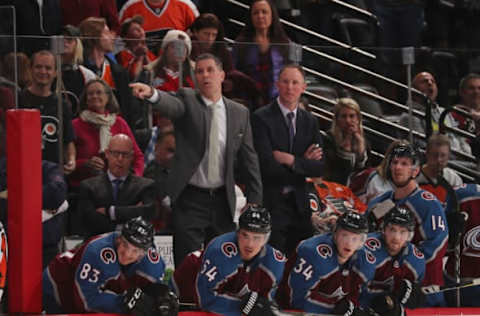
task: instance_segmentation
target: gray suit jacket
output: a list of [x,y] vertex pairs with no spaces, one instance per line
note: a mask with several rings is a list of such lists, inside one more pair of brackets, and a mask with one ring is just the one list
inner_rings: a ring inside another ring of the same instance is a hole
[[[157,102],[153,104],[153,108],[172,120],[175,126],[176,148],[176,153],[168,182],[169,194],[173,202],[177,199],[197,169],[205,153],[207,140],[210,128],[210,122],[207,118],[207,107],[201,97],[199,92],[188,88],[181,88],[176,94],[172,94],[159,91],[160,97]],[[227,131],[225,170],[225,184],[230,211],[233,217],[235,210],[235,194],[234,189],[235,181],[234,170],[240,170],[242,174],[242,179],[246,185],[246,196],[248,202],[262,204],[262,186],[258,158],[252,142],[252,134],[248,108],[226,98],[223,98],[226,107]]]

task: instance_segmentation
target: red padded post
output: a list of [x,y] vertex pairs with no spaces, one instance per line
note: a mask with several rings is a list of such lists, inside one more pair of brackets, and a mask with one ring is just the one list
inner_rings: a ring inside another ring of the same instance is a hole
[[41,169],[41,131],[40,114],[38,110],[7,110],[7,142],[8,228],[9,253],[8,262],[8,298],[9,312],[18,313],[41,313],[42,307],[41,281],[42,277],[42,236],[41,213],[42,206]]

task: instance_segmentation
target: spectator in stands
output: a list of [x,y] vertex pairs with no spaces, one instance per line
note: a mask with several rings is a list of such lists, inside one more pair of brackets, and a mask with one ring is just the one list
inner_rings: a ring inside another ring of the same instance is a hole
[[108,26],[111,30],[118,31],[120,26],[119,24],[117,4],[115,0],[84,0],[80,1],[72,0],[60,0],[60,4],[63,17],[63,25],[69,25],[77,26],[85,19],[91,17],[100,17],[105,19]]
[[170,30],[165,36],[161,44],[161,52],[156,60],[144,67],[146,72],[140,76],[147,80],[142,80],[156,88],[163,91],[170,91],[175,92],[181,87],[187,87],[194,88],[193,73],[193,61],[189,58],[192,46],[191,40],[187,33],[179,30]]
[[224,37],[224,29],[223,25],[216,15],[209,13],[203,13],[194,22],[190,28],[192,34],[192,49],[191,58],[194,59],[199,55],[203,53],[210,53],[218,57],[224,63],[224,69],[226,73],[226,77],[223,83],[223,92],[226,97],[233,99],[247,106],[251,112],[264,104],[261,95],[261,91],[256,86],[256,82],[249,76],[240,71],[233,69],[232,57],[230,52],[227,48]]
[[77,115],[79,99],[84,89],[87,82],[96,78],[96,75],[89,69],[82,65],[83,63],[83,46],[81,40],[79,39],[80,31],[75,27],[71,25],[67,25],[62,28],[62,35],[64,35],[64,51],[62,55],[62,79],[65,90],[73,93],[75,97],[68,95],[69,99],[74,106],[72,106],[72,111],[74,116]]
[[106,54],[113,51],[115,35],[109,29],[104,18],[90,17],[81,22],[80,27],[81,34],[86,38],[83,41],[85,49],[84,56],[84,64],[103,80],[112,88],[119,103],[121,113],[131,128],[135,130],[140,123],[141,117],[139,102],[131,96],[131,91],[128,86],[129,82],[129,76],[126,70],[109,58]]
[[454,118],[456,119],[458,123],[460,128],[474,134],[478,134],[477,127],[475,123],[480,119],[480,74],[471,73],[462,78],[459,85],[459,94],[461,103],[456,106],[458,106],[471,114],[472,118],[465,117],[461,114],[454,112],[453,113]]
[[[54,162],[59,163],[60,159],[60,153],[63,149],[64,172],[68,174],[75,170],[76,154],[74,139],[74,134],[71,121],[72,115],[68,105],[62,98],[62,105],[63,117],[59,120],[57,111],[58,105],[57,95],[52,92],[52,84],[56,77],[56,70],[55,56],[49,51],[43,50],[33,54],[31,67],[32,77],[32,82],[27,88],[23,89],[19,96],[19,108],[27,108],[36,109],[40,111],[42,122],[42,128],[41,132],[42,140],[42,159]],[[59,124],[62,124],[63,144],[60,143],[58,132]]]
[[277,11],[271,0],[253,0],[250,6],[249,15],[245,26],[237,37],[233,51],[234,67],[240,71],[253,78],[262,94],[263,104],[269,103],[278,93],[275,83],[278,79],[280,70],[284,64],[288,63],[288,54],[290,41],[280,23]]
[[129,219],[141,216],[145,219],[150,220],[155,216],[155,193],[153,180],[134,175],[130,172],[135,153],[133,140],[130,135],[120,133],[111,137],[105,150],[105,155],[108,166],[106,173],[102,173],[97,176],[82,181],[79,188],[79,201],[78,210],[83,216],[87,237],[116,230]]
[[[439,133],[439,119],[441,114],[445,109],[436,103],[438,93],[438,89],[436,81],[432,74],[427,72],[420,72],[413,78],[412,87],[422,92],[425,96],[417,94],[413,94],[413,108],[420,111],[425,112],[426,110],[426,103],[429,102],[431,106],[431,124],[433,133]],[[458,136],[453,133],[448,133],[448,137],[450,138],[451,148],[466,153],[470,153],[471,151],[470,146],[464,138]],[[426,135],[426,119],[415,116],[413,116],[413,130]],[[445,118],[445,125],[449,127],[455,127],[457,124],[451,114],[447,114]],[[402,126],[409,127],[409,122],[408,113],[403,113],[400,118],[400,123]],[[416,139],[421,147],[425,147],[426,142],[417,138]]]
[[121,26],[120,35],[125,44],[125,48],[118,53],[115,56],[119,64],[121,64],[129,73],[131,80],[135,79],[143,68],[146,65],[154,61],[157,56],[147,48],[145,31],[143,27],[144,20],[142,16],[136,15],[131,18],[125,19]]
[[421,188],[430,192],[435,195],[440,202],[446,203],[447,199],[447,196],[453,194],[453,187],[459,186],[463,184],[463,182],[459,175],[453,170],[447,166],[450,156],[450,142],[448,136],[441,134],[434,134],[429,138],[426,150],[426,163],[422,166],[419,174],[417,177],[417,182]]
[[326,165],[324,177],[327,181],[337,182],[346,186],[349,177],[352,173],[363,169],[367,164],[369,148],[363,132],[362,117],[358,103],[354,100],[350,98],[340,98],[334,108],[334,118],[331,129],[327,133],[325,140],[324,147],[326,158]]
[[6,110],[10,109],[14,107],[15,107],[15,102],[14,95],[12,91],[12,90],[7,87],[0,84],[0,120],[4,120],[6,113],[5,115]]
[[77,147],[77,170],[70,176],[71,185],[77,186],[81,180],[91,177],[107,169],[107,165],[105,157],[106,150],[112,137],[117,134],[125,134],[129,136],[133,144],[133,148],[132,165],[135,175],[141,176],[144,170],[143,155],[136,143],[133,134],[131,130],[123,118],[118,115],[118,104],[113,93],[111,88],[102,79],[96,79],[88,82],[85,88],[85,91],[80,100],[79,111],[79,117],[73,120],[73,125],[76,136],[75,142]]
[[305,75],[301,66],[290,64],[283,67],[276,83],[279,93],[278,98],[270,104],[255,111],[252,118],[252,128],[255,147],[259,157],[262,179],[264,186],[264,204],[270,211],[272,215],[272,235],[270,239],[270,244],[287,255],[294,250],[298,242],[313,235],[310,210],[307,203],[306,194],[307,184],[304,177],[318,177],[323,175],[323,166],[322,151],[323,143],[316,120],[309,112],[298,108],[299,98],[306,88]]
[[46,50],[50,49],[50,36],[59,34],[62,26],[62,14],[59,1],[55,0],[32,1],[30,0],[9,0],[1,2],[4,4],[11,4],[15,6],[17,34],[18,38],[18,47],[19,51],[23,52],[30,56],[35,52],[42,50]]
[[[123,6],[119,14],[121,24],[127,19],[137,15],[144,17],[144,23],[143,27],[147,34],[148,39],[156,41],[160,41],[169,30],[174,29],[183,31],[187,30],[199,14],[196,5],[190,1],[176,0],[148,0],[142,1],[139,0],[135,1],[129,1]],[[158,43],[154,43],[155,47]]]
[[14,67],[15,63],[15,53],[12,52],[7,54],[3,57],[2,77],[3,76],[11,82],[16,82],[18,89],[23,89],[29,86],[32,80],[31,63],[29,57],[25,54],[20,52],[16,54],[17,64],[17,83],[15,80],[15,71]]
[[191,38],[192,40],[192,50],[190,55],[193,60],[198,56],[204,53],[211,53],[219,58],[222,62],[224,66],[224,71],[227,73],[233,69],[232,58],[230,51],[227,48],[224,37],[224,29],[223,25],[216,15],[211,13],[204,13],[197,17],[190,27],[192,34]]
[[172,211],[170,198],[167,191],[167,180],[171,170],[172,164],[176,149],[175,135],[174,134],[173,125],[167,125],[162,128],[158,127],[154,127],[154,129],[159,130],[154,140],[153,159],[146,167],[145,173],[145,177],[152,178],[155,182],[157,205],[159,208],[158,217],[154,220],[156,229],[165,231],[172,233],[171,213]]
[[395,186],[387,176],[389,171],[387,169],[390,155],[393,148],[403,145],[406,146],[410,143],[404,139],[394,141],[388,146],[383,159],[379,166],[365,169],[352,177],[349,186],[352,189],[353,193],[359,197],[361,201],[367,204],[376,197],[390,190],[394,190]]

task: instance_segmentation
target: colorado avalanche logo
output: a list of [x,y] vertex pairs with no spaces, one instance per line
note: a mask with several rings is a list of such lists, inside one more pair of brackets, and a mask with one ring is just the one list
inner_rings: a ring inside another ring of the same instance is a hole
[[316,249],[319,256],[325,259],[332,256],[333,252],[331,247],[329,245],[325,244],[319,244]]
[[41,116],[43,128],[42,129],[42,140],[46,142],[53,143],[57,142],[58,140],[57,136],[58,124],[59,122],[57,118],[52,116]]
[[369,250],[374,251],[375,251],[381,247],[381,244],[379,240],[375,238],[371,237],[373,238],[368,238],[365,243],[365,245]]
[[160,261],[160,257],[155,249],[151,248],[149,248],[148,251],[148,258],[151,263],[154,264],[158,263]]
[[421,193],[421,197],[426,200],[435,200],[435,197],[430,192],[426,191],[425,191]]
[[100,255],[101,260],[106,264],[108,264],[116,262],[116,255],[115,251],[111,248],[110,247],[106,247],[101,250]]
[[464,254],[469,256],[476,257],[480,257],[480,226],[477,226],[466,232],[464,238],[463,237]]
[[412,244],[413,248],[412,246],[413,250],[413,254],[418,258],[422,259],[424,258],[424,254],[416,247],[413,245]]
[[376,259],[374,255],[369,251],[365,251],[367,263],[368,262],[372,264],[374,264],[376,261]]
[[273,252],[275,260],[280,261],[278,262],[282,262],[286,261],[286,258],[283,253],[278,250],[274,249]]
[[231,258],[237,255],[238,254],[238,250],[236,245],[234,243],[230,242],[227,242],[222,244],[221,249],[225,256]]

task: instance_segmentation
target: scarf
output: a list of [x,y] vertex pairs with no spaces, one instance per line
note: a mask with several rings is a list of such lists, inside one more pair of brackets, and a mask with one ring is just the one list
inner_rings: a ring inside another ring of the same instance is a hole
[[99,128],[99,136],[100,144],[99,153],[103,153],[108,146],[109,143],[112,136],[110,129],[113,124],[115,123],[116,119],[116,114],[112,113],[103,113],[105,114],[97,113],[89,110],[85,110],[80,113],[80,117],[83,121],[88,122],[95,125]]

